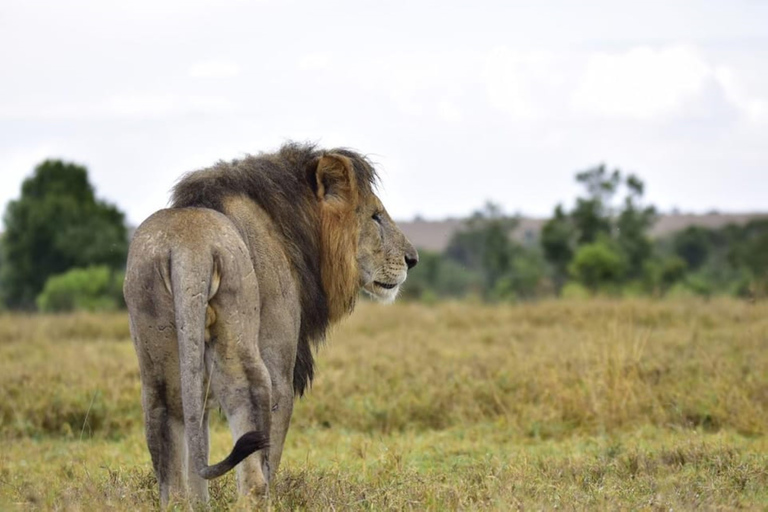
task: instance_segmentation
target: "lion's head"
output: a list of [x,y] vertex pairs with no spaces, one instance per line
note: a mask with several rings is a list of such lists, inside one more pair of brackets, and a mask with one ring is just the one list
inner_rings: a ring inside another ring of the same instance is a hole
[[331,319],[335,320],[352,310],[357,292],[361,289],[373,298],[382,302],[390,302],[394,300],[402,284],[406,279],[408,270],[418,263],[418,253],[396,225],[373,190],[372,184],[375,180],[375,172],[367,159],[347,150],[336,150],[325,154],[312,163],[317,198],[320,204],[323,264],[322,269],[324,285],[330,301]]

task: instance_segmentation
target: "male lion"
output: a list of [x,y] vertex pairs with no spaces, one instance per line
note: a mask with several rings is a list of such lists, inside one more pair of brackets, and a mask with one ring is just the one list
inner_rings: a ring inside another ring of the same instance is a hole
[[[372,190],[378,177],[368,159],[346,149],[318,150],[314,146],[288,143],[275,153],[248,157],[188,174],[174,188],[171,208],[155,212],[136,231],[129,250],[124,293],[130,316],[130,327],[139,362],[147,441],[164,508],[172,497],[208,500],[207,481],[236,467],[239,493],[264,493],[271,476],[277,471],[296,395],[302,395],[313,378],[314,364],[311,346],[322,340],[329,325],[352,311],[360,288],[376,299],[391,302],[419,257],[415,249],[393,222]],[[225,413],[236,444],[228,457],[216,465],[208,466],[208,411],[216,402]]]

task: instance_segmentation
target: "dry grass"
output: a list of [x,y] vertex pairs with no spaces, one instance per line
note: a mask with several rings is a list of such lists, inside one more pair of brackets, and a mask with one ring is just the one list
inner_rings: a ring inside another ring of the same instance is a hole
[[[268,503],[274,509],[394,509],[625,508],[632,509],[767,508],[768,500],[768,305],[722,300],[705,302],[599,301],[555,301],[519,306],[454,303],[436,305],[402,304],[386,307],[363,303],[353,317],[339,327],[319,355],[319,377],[311,394],[297,405],[282,468]],[[157,506],[157,493],[142,435],[138,374],[124,314],[31,317],[0,315],[0,434],[4,448],[0,456],[0,505],[52,509],[151,509]],[[213,509],[248,508],[237,503],[230,474],[213,485]],[[213,427],[213,460],[223,457],[232,443],[220,419]]]

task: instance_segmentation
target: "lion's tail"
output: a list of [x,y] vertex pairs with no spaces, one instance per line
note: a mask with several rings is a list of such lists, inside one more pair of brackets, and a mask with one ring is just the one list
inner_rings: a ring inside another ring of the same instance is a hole
[[208,251],[177,250],[171,255],[170,268],[170,284],[174,303],[176,327],[179,349],[182,401],[186,439],[191,461],[199,475],[206,479],[216,478],[228,472],[248,456],[257,451],[269,447],[268,433],[252,431],[246,433],[239,438],[228,457],[219,463],[209,467],[208,462],[206,431],[203,427],[205,402],[204,376],[205,372],[205,345],[206,311],[209,300],[216,294],[219,282],[215,260]]

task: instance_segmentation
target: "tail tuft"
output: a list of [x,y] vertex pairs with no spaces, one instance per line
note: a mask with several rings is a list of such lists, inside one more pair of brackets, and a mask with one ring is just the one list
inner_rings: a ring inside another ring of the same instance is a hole
[[199,473],[201,477],[207,480],[217,478],[229,471],[251,454],[259,450],[265,449],[269,447],[269,439],[266,433],[254,431],[250,431],[240,437],[237,441],[232,451],[226,459],[216,465],[203,467]]

